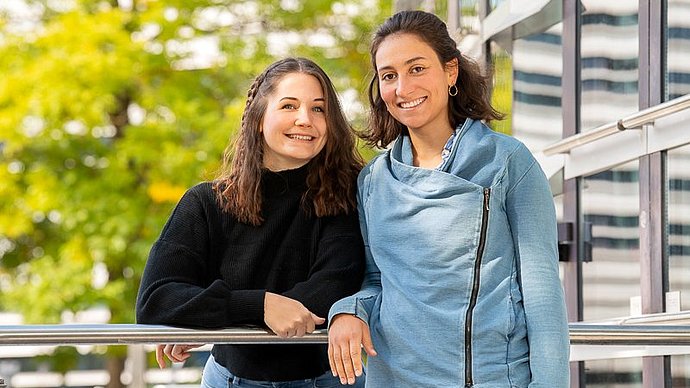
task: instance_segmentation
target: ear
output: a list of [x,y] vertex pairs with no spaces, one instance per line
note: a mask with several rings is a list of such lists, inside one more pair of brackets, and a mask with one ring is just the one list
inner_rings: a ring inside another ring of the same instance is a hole
[[459,67],[459,63],[457,58],[453,58],[452,60],[448,61],[445,65],[445,71],[447,75],[447,84],[449,85],[453,85],[456,83],[458,75]]

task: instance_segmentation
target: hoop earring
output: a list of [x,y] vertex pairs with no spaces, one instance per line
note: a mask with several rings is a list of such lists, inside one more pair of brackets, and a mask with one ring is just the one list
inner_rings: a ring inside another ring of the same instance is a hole
[[456,85],[455,84],[448,86],[448,94],[451,96],[455,96],[457,95],[459,91]]

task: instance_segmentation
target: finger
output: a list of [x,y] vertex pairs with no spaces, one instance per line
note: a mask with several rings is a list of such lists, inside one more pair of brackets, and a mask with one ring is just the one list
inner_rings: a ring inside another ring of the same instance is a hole
[[[354,384],[355,378],[355,374],[353,362],[350,352],[352,345],[350,345],[345,347],[341,347],[341,357],[346,378],[347,384]],[[352,342],[361,342],[359,341],[351,341]]]
[[369,328],[365,325],[363,325],[362,341],[362,345],[364,349],[369,356],[375,356],[378,354],[377,353],[373,345]]
[[294,336],[297,337],[301,337],[305,335],[306,331],[306,323],[305,325],[301,325],[295,329]]
[[190,349],[189,345],[181,345],[179,346],[180,350],[177,356],[179,362],[182,362],[186,360],[191,356]]
[[335,365],[335,371],[340,380],[341,384],[347,384],[347,379],[343,362],[341,355],[342,354],[340,346],[335,346],[333,354],[333,357]]
[[328,351],[328,357],[330,369],[333,376],[336,377],[337,375],[334,357],[334,349],[333,345],[329,340]]
[[185,360],[186,359],[185,355],[186,349],[185,351],[185,346],[181,345],[175,345],[172,350],[171,354],[174,358],[175,363],[176,362],[181,362]]
[[171,354],[174,348],[174,345],[172,344],[166,344],[164,348],[164,354],[172,361],[174,361],[174,356]]
[[312,313],[312,319],[316,325],[320,325],[324,323],[325,323],[326,319],[324,318],[322,318]]
[[311,320],[310,319],[308,323],[307,321],[307,325],[304,332],[309,333],[315,332],[314,331],[316,327],[315,323]]
[[201,344],[186,344],[188,345],[184,345],[184,353],[185,359],[189,358],[191,356],[191,352],[192,350],[201,346],[203,345]]
[[313,318],[315,318],[312,316],[311,318],[307,320],[305,330],[306,333],[311,333],[315,330],[316,326],[316,323]]
[[180,345],[175,344],[173,345],[167,345],[165,351],[165,353],[168,357],[173,363],[183,361],[183,360],[179,358],[180,348],[181,350]]
[[355,376],[362,376],[362,365],[361,350],[361,346],[354,341],[350,341],[349,344],[350,348],[349,349],[349,357],[352,363]]
[[177,349],[175,345],[173,345],[168,353],[167,353],[169,357],[172,362],[177,362],[177,354],[176,356]]
[[166,366],[165,357],[163,351],[164,349],[164,345],[157,345],[156,348],[156,360],[159,367],[159,368],[164,369]]

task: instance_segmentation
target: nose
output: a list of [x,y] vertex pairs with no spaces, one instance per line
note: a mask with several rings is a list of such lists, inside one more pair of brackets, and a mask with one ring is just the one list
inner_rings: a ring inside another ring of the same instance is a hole
[[406,97],[410,95],[414,88],[413,87],[411,80],[409,80],[405,75],[401,75],[398,77],[398,81],[396,87],[396,95],[400,97]]
[[301,108],[297,110],[296,114],[295,125],[297,126],[301,126],[305,127],[307,126],[311,126],[311,117],[309,109],[308,109],[304,107],[299,107]]

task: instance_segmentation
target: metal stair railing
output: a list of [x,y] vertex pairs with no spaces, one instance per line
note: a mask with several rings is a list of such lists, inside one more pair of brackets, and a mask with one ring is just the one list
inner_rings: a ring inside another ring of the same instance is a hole
[[604,124],[598,127],[568,137],[546,147],[542,150],[543,154],[547,156],[564,153],[568,153],[574,148],[590,143],[618,132],[630,129],[641,128],[643,125],[651,123],[658,119],[683,110],[690,108],[690,94],[688,94],[652,107],[645,109],[625,117],[617,121]]

